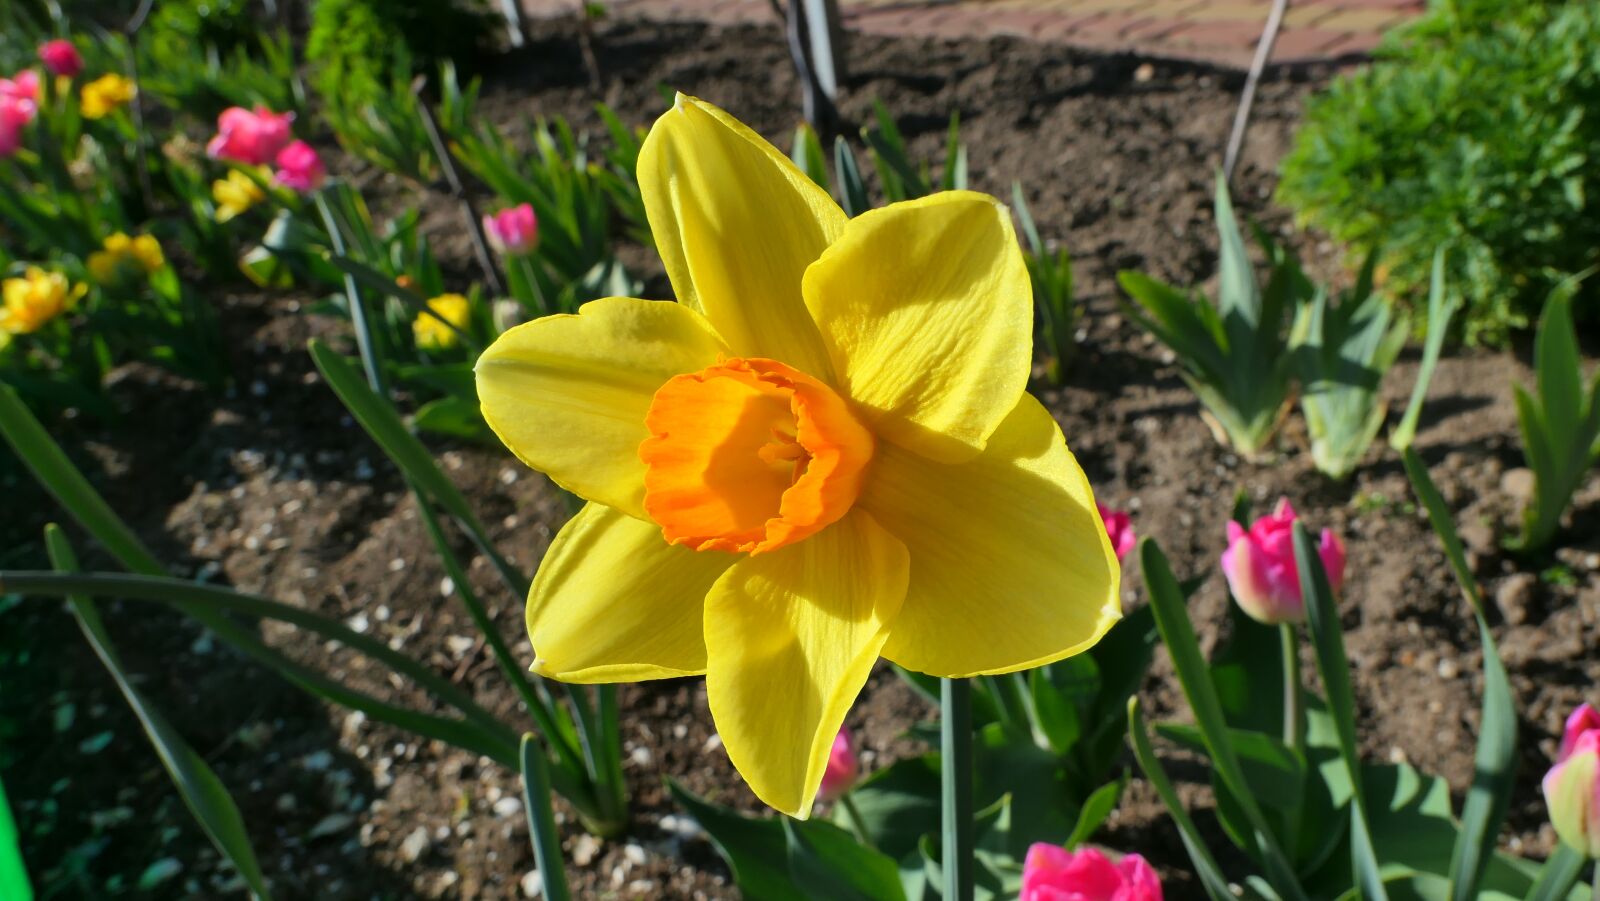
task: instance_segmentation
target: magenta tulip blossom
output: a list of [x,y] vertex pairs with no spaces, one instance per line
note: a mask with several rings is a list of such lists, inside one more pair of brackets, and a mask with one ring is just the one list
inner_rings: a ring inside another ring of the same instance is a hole
[[841,727],[833,743],[817,796],[819,801],[828,802],[836,800],[853,787],[859,775],[859,762],[851,735],[846,728]]
[[1106,530],[1118,562],[1123,560],[1136,544],[1136,535],[1132,526],[1131,517],[1126,511],[1118,510],[1106,506],[1097,501],[1096,505]]
[[30,122],[33,113],[37,108],[37,103],[40,97],[40,76],[35,70],[25,69],[10,78],[0,78],[0,100],[11,100],[21,103],[26,102]]
[[292,112],[278,114],[258,105],[253,111],[238,107],[231,107],[223,111],[218,117],[218,132],[207,145],[207,154],[213,158],[229,160],[249,165],[264,165],[272,162],[289,145],[292,138],[291,127],[294,116]]
[[1052,844],[1035,843],[1028,850],[1025,860],[1019,901],[1162,901],[1163,891],[1154,870],[1142,856],[1128,853],[1115,863],[1099,850],[1085,847],[1073,852]]
[[[1297,515],[1287,499],[1282,497],[1272,514],[1257,519],[1247,531],[1232,520],[1227,525],[1228,547],[1221,557],[1221,566],[1233,596],[1245,613],[1260,622],[1271,624],[1303,621],[1305,611],[1292,540],[1292,527]],[[1320,536],[1318,551],[1331,588],[1337,593],[1342,584],[1346,559],[1344,544],[1331,530],[1324,529]]]
[[1600,858],[1600,711],[1585,702],[1567,720],[1557,762],[1543,779],[1543,789],[1552,825],[1563,843],[1591,858]]
[[39,57],[48,71],[55,76],[73,78],[80,74],[84,65],[82,56],[70,40],[62,39],[53,39],[41,45],[38,51]]
[[274,177],[276,182],[300,193],[307,193],[319,189],[326,177],[325,166],[314,149],[307,142],[296,140],[277,154],[276,162],[277,170]]
[[22,144],[22,130],[34,119],[36,107],[33,101],[0,94],[0,158],[8,157],[16,152]]
[[528,253],[536,247],[538,236],[538,221],[530,203],[523,203],[483,217],[483,226],[489,242],[499,253],[512,255]]

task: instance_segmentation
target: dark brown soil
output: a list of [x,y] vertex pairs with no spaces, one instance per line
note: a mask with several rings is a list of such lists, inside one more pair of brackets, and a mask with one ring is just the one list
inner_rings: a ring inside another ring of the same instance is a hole
[[[1184,284],[1212,277],[1211,185],[1239,85],[1232,74],[1002,41],[959,43],[854,37],[847,116],[862,122],[878,97],[895,112],[918,154],[936,154],[951,110],[960,111],[976,188],[1004,196],[1020,180],[1044,233],[1074,251],[1084,309],[1078,361],[1064,390],[1038,386],[1104,501],[1133,510],[1136,528],[1159,539],[1181,574],[1213,573],[1191,608],[1208,648],[1225,630],[1225,595],[1215,567],[1234,492],[1245,487],[1262,507],[1286,494],[1309,522],[1342,530],[1351,551],[1344,610],[1368,756],[1444,774],[1458,793],[1470,782],[1481,656],[1469,616],[1393,454],[1376,450],[1350,484],[1334,485],[1314,473],[1297,416],[1271,462],[1245,463],[1215,444],[1166,354],[1122,315],[1111,276],[1129,266]],[[429,662],[514,723],[516,704],[457,601],[441,589],[442,573],[398,476],[315,375],[303,346],[313,333],[342,334],[338,323],[304,314],[309,297],[219,296],[237,383],[224,399],[133,365],[109,389],[128,419],[114,427],[65,419],[55,432],[114,505],[172,568],[333,615]],[[281,898],[517,898],[532,864],[515,773],[310,700],[163,609],[130,603],[109,605],[106,619],[140,684],[215,768],[237,797],[275,892]],[[64,612],[54,604],[0,605],[0,711],[5,773],[35,880],[61,885],[62,897],[217,897],[229,889],[224,869],[180,802],[122,700]],[[1529,378],[1519,355],[1475,353],[1443,361],[1417,443],[1465,531],[1478,577],[1498,604],[1496,627],[1523,713],[1523,768],[1507,844],[1540,857],[1552,847],[1537,789],[1563,715],[1600,676],[1591,648],[1600,636],[1600,487],[1581,492],[1565,547],[1551,561],[1521,562],[1496,550],[1518,506],[1520,457],[1509,385]],[[618,23],[601,30],[598,47],[609,86],[599,99],[585,87],[575,43],[561,35],[494,62],[481,109],[499,124],[558,113],[598,133],[592,102],[603,98],[632,123],[647,124],[663,107],[659,85],[716,101],[786,148],[799,106],[778,31]],[[578,897],[735,897],[726,869],[663,793],[663,776],[749,811],[759,809],[718,748],[698,681],[623,687],[625,760],[636,816],[628,837],[601,844],[567,825],[566,851]],[[445,465],[517,564],[532,571],[566,509],[546,481],[495,448],[438,444]],[[1290,223],[1267,199],[1305,95],[1321,75],[1267,80],[1239,181],[1239,205],[1276,230]],[[1177,898],[1196,894],[1181,846],[1152,791],[1138,779],[1099,841],[1154,858]],[[889,672],[877,673],[851,718],[875,767],[917,748],[902,732],[933,711]],[[1,566],[41,566],[37,527],[60,514],[21,474],[0,473],[10,515],[0,525]],[[285,652],[398,703],[423,704],[410,684],[285,628],[263,630]],[[456,208],[377,176],[365,180],[380,209],[422,203],[434,243],[455,271],[471,272]],[[478,559],[470,579],[526,663],[520,608]],[[1167,662],[1160,656],[1145,691],[1154,716],[1183,715]],[[1327,243],[1292,234],[1314,274],[1339,278],[1342,265]],[[182,871],[153,890],[133,889],[145,867],[170,857]],[[1391,374],[1386,391],[1402,405],[1417,365],[1409,358]],[[1127,599],[1142,604],[1139,575],[1129,566]]]

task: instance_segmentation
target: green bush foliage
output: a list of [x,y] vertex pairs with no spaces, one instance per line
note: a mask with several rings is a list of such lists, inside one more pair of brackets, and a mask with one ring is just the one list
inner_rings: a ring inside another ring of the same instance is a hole
[[441,60],[455,60],[461,66],[480,56],[494,20],[484,9],[481,0],[418,3],[411,0],[316,0],[305,53],[314,70],[313,85],[325,100],[357,108],[388,90],[395,70],[409,70],[414,64],[418,71],[432,71]]
[[1600,4],[1461,0],[1443,3],[1381,48],[1375,65],[1339,79],[1310,103],[1295,148],[1285,162],[1278,197],[1307,221],[1347,243],[1356,257],[1382,250],[1387,290],[1396,297],[1424,297],[1435,247],[1449,247],[1447,279],[1466,299],[1462,336],[1470,343],[1500,343],[1512,330],[1528,327],[1554,285],[1600,260]]

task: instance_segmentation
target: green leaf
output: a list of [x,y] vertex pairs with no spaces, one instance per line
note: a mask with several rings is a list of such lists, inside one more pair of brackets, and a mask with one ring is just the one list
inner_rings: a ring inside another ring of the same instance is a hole
[[492,436],[482,416],[477,401],[460,397],[450,396],[432,400],[422,405],[414,415],[414,424],[420,430],[473,441],[486,441]]
[[560,842],[560,834],[555,822],[551,805],[551,788],[548,772],[548,762],[535,736],[525,733],[521,739],[519,754],[520,768],[523,778],[523,799],[537,868],[546,901],[567,901],[569,896]]
[[1070,850],[1089,840],[1115,809],[1129,780],[1129,774],[1125,771],[1120,779],[1107,783],[1094,791],[1086,800],[1080,810],[1078,820],[1065,844]]
[[1437,365],[1456,304],[1453,298],[1447,298],[1444,283],[1445,250],[1441,247],[1434,253],[1423,356],[1407,408],[1400,423],[1391,434],[1390,446],[1402,451],[1411,445],[1414,438],[1417,424],[1434,370]]
[[895,861],[879,852],[862,846],[845,831],[823,821],[802,821],[780,817],[787,846],[789,872],[795,885],[802,886],[809,896],[844,901],[904,901],[905,895]]
[[[1583,396],[1579,355],[1570,304],[1572,289],[1553,291],[1541,315],[1535,341],[1534,357],[1538,392],[1547,422],[1561,429],[1577,422],[1581,416]],[[1560,439],[1568,436],[1559,432],[1555,436],[1558,444],[1567,444]]]
[[712,842],[727,863],[743,896],[751,901],[809,901],[808,896],[793,884],[789,867],[788,840],[783,827],[774,818],[760,819],[745,817],[732,810],[702,799],[669,778],[666,785],[674,800],[686,809],[706,831]]
[[1220,171],[1215,174],[1214,213],[1220,240],[1218,307],[1224,317],[1237,312],[1251,327],[1261,323],[1262,303],[1259,287],[1235,215],[1224,176]]
[[812,181],[825,191],[830,191],[830,185],[826,159],[817,133],[808,123],[802,123],[796,129],[791,159]]
[[[219,852],[233,865],[245,882],[260,899],[271,898],[245,828],[242,817],[230,794],[210,766],[134,687],[92,602],[82,595],[71,595],[68,602],[82,632],[130,705],[181,797]],[[77,559],[62,530],[53,524],[46,528],[45,539],[50,559],[59,573],[76,573]]]
[[1302,522],[1296,521],[1293,530],[1295,556],[1319,673],[1325,689],[1328,705],[1339,740],[1341,755],[1353,786],[1350,834],[1354,871],[1364,896],[1372,901],[1386,901],[1387,895],[1368,823],[1368,816],[1361,778],[1361,766],[1355,730],[1355,705],[1337,606],[1319,555]]
[[870,209],[863,180],[854,154],[843,136],[836,136],[834,144],[834,163],[840,187],[839,199],[844,212],[852,218]]
[[1155,754],[1150,741],[1149,734],[1137,697],[1128,699],[1127,712],[1130,744],[1141,769],[1162,800],[1179,831],[1180,836],[1203,887],[1213,901],[1232,901],[1234,895],[1218,864],[1205,844],[1196,826],[1174,789],[1170,780]]
[[22,901],[32,901],[33,895],[20,849],[16,827],[6,796],[3,783],[0,783],[0,897]]
[[902,860],[916,853],[917,842],[937,826],[940,808],[940,767],[937,753],[898,760],[888,767],[874,773],[852,790],[851,797],[863,820],[861,825],[880,851],[897,860]]
[[1585,855],[1559,841],[1555,851],[1539,871],[1537,879],[1527,895],[1527,901],[1556,901],[1567,898],[1571,893],[1587,860]]
[[1049,673],[1045,668],[1037,668],[1027,674],[1034,720],[1055,753],[1059,755],[1068,753],[1078,741],[1083,732],[1078,707],[1064,696],[1051,681]]

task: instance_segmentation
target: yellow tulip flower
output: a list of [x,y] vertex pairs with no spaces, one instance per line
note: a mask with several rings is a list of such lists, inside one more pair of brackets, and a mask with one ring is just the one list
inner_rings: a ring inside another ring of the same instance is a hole
[[84,85],[81,90],[80,107],[82,117],[89,119],[101,119],[132,100],[137,93],[137,88],[131,80],[116,74],[107,74]]
[[[418,347],[430,350],[441,350],[453,347],[460,341],[458,334],[434,316],[419,313],[413,323],[414,340]],[[445,294],[428,300],[429,308],[458,329],[465,330],[470,320],[470,304],[467,298],[459,294]]]
[[592,683],[705,674],[711,713],[731,760],[764,803],[793,816],[807,816],[843,718],[880,656],[918,672],[949,678],[1011,672],[1055,661],[1090,648],[1119,617],[1119,569],[1088,484],[1050,413],[1024,391],[1031,364],[1032,288],[1006,208],[987,195],[955,190],[849,217],[784,155],[721,109],[682,95],[647,135],[637,169],[648,217],[679,303],[609,297],[510,329],[483,354],[475,370],[486,422],[518,457],[590,503],[551,542],[526,606],[536,672],[562,681]]
[[87,290],[83,284],[72,286],[62,273],[47,272],[37,267],[29,267],[23,277],[6,279],[0,285],[0,300],[4,301],[0,309],[0,331],[13,335],[33,333],[58,316],[71,309]]
[[153,236],[145,235],[131,237],[124,233],[118,232],[107,237],[103,243],[103,249],[90,254],[86,265],[95,281],[102,285],[109,285],[148,275],[164,267],[166,263],[160,244]]
[[230,169],[225,179],[213,181],[212,194],[216,207],[216,222],[224,223],[247,211],[255,205],[266,199],[266,193],[256,181],[239,169]]

